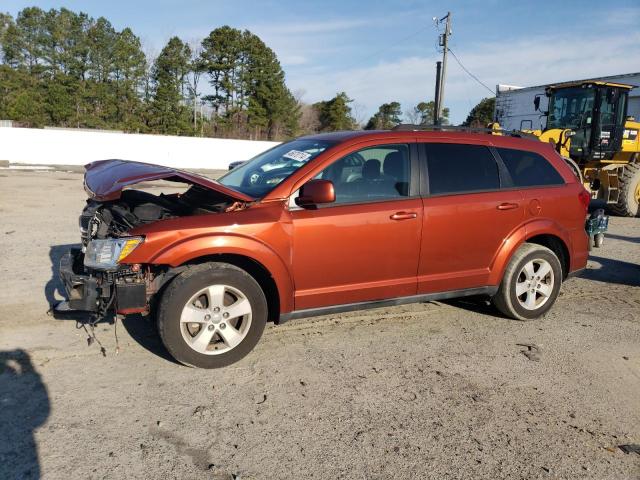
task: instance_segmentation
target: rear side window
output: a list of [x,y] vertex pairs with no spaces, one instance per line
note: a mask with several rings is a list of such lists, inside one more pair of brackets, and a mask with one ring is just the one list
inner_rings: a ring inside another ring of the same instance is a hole
[[428,164],[429,191],[431,195],[479,191],[496,190],[500,188],[499,169],[494,157],[487,147],[476,145],[444,144],[425,144]]
[[558,185],[564,184],[564,180],[551,164],[542,156],[536,153],[512,149],[498,148],[497,150],[505,165],[513,181],[514,186],[519,187]]

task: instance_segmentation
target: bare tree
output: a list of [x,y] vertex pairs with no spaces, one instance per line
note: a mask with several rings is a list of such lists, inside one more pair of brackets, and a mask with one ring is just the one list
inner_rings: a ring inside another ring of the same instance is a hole
[[[191,68],[188,76],[187,77],[187,85],[190,101],[192,102],[193,112],[193,125],[194,131],[197,131],[197,126],[198,110],[202,111],[202,106],[200,105],[198,100],[200,96],[198,89],[200,77],[205,70],[204,62],[202,59],[202,39],[192,39],[189,43],[191,51]],[[200,121],[203,121],[201,113],[200,117]]]
[[409,123],[413,125],[416,125],[420,123],[421,117],[421,112],[420,112],[415,108],[413,108],[413,109],[405,111],[405,116]]
[[320,128],[319,113],[317,109],[313,105],[304,103],[299,103],[300,118],[299,121],[299,130],[304,134],[308,134],[317,133]]
[[362,129],[365,123],[366,117],[367,116],[366,111],[366,106],[358,102],[353,102],[352,106],[351,106],[353,118],[355,119],[355,122],[360,129]]

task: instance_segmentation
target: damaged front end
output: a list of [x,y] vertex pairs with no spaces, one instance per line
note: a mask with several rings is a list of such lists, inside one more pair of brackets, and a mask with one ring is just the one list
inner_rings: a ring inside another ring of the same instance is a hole
[[[144,236],[129,233],[137,228],[151,223],[178,217],[219,213],[246,208],[252,198],[224,187],[209,179],[193,174],[155,165],[117,160],[109,160],[87,164],[84,181],[85,191],[90,195],[79,219],[81,246],[70,250],[61,259],[59,268],[60,276],[64,285],[67,299],[54,307],[57,312],[83,311],[92,313],[95,318],[102,318],[110,311],[123,315],[137,313],[148,314],[153,295],[158,292],[165,282],[179,271],[163,265],[127,263],[126,258],[146,240]],[[165,180],[187,184],[188,188],[182,193],[156,195],[142,190],[122,190],[134,184],[159,180]]]
[[100,270],[88,268],[85,263],[85,253],[79,248],[73,248],[63,256],[60,262],[60,275],[65,287],[67,300],[58,304],[55,309],[59,312],[78,311],[91,312],[103,317],[111,308],[119,314],[140,313],[148,312],[149,286],[154,283],[150,279],[150,270],[145,271],[140,265],[119,265],[116,269],[106,270]]

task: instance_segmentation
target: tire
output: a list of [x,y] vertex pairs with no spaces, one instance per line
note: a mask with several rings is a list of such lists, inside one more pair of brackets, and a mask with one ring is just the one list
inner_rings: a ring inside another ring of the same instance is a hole
[[238,361],[244,357],[255,347],[262,335],[266,324],[268,313],[267,302],[263,291],[254,278],[242,269],[229,264],[212,262],[191,267],[174,279],[165,290],[159,302],[158,317],[158,327],[161,338],[169,353],[180,363],[190,366],[209,369],[227,366]]
[[630,163],[625,165],[619,179],[620,189],[618,203],[611,206],[611,210],[616,214],[620,216],[633,217],[640,215],[640,207],[639,202],[640,198],[640,164],[636,163]]
[[[555,253],[546,247],[535,244],[525,243],[514,253],[506,269],[498,291],[492,300],[495,306],[506,316],[519,320],[530,320],[540,317],[551,308],[558,296],[562,281],[562,268],[559,260]],[[543,266],[549,271],[543,275],[538,276]],[[519,296],[516,291],[523,291]],[[534,273],[530,277],[527,272]],[[532,280],[537,283],[530,284]]]

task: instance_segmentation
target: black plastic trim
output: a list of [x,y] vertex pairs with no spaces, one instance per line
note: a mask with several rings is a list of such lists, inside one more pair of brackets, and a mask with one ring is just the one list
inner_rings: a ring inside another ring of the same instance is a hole
[[426,147],[424,142],[418,143],[419,161],[419,182],[420,194],[423,198],[430,196],[429,185],[429,176],[427,160]]
[[284,323],[290,320],[309,317],[347,312],[414,303],[427,301],[442,300],[469,296],[482,295],[493,296],[497,291],[499,286],[486,286],[482,287],[424,294],[381,300],[353,303],[301,310],[281,314],[279,318],[278,324]]
[[491,146],[489,149],[495,160],[498,166],[500,181],[500,190],[504,190],[515,186],[511,176],[503,160],[495,147]]
[[419,149],[419,145],[416,143],[410,143],[409,146],[409,157],[410,161],[409,170],[409,196],[414,197],[420,197],[420,182],[419,173],[421,169],[419,157],[420,157]]

